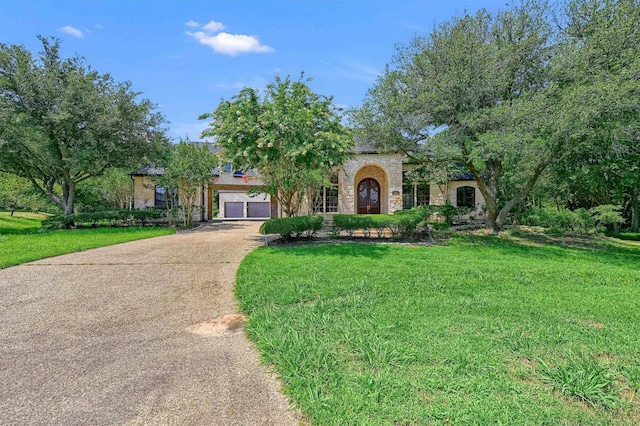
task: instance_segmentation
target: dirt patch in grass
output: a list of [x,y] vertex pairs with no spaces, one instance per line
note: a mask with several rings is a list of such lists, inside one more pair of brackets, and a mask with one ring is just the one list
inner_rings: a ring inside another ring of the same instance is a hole
[[605,327],[605,325],[601,323],[593,321],[583,320],[585,321],[578,321],[578,323],[584,325],[588,327],[597,329],[601,329]]
[[233,314],[226,314],[214,319],[209,320],[187,327],[187,331],[193,334],[205,336],[223,336],[242,332],[244,330],[244,326],[247,320],[247,317],[241,314],[231,313]]

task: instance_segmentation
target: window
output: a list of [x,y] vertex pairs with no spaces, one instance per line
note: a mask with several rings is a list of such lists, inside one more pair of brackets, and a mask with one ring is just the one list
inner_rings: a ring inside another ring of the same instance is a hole
[[465,186],[457,188],[457,206],[460,207],[464,206],[474,208],[475,206],[475,188],[470,186]]
[[156,186],[155,189],[155,201],[154,206],[157,208],[166,208],[166,190],[164,187]]
[[155,189],[155,198],[154,207],[161,209],[167,208],[171,208],[178,205],[178,201],[177,194],[173,193],[173,191],[167,191],[164,187],[156,186]]
[[314,196],[312,204],[312,213],[336,213],[338,210],[338,177],[336,173],[330,178],[331,186],[322,187]]
[[430,204],[430,185],[426,183],[417,183],[409,182],[405,171],[403,173],[403,209],[409,209],[415,206],[427,205]]
[[416,206],[428,205],[430,204],[430,184],[416,184]]

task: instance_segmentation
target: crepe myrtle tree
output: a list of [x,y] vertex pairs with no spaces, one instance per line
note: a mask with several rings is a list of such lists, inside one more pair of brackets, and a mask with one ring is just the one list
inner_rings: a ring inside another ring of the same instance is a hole
[[0,170],[21,176],[29,180],[36,190],[61,207],[66,215],[73,213],[77,184],[115,167],[132,169],[159,159],[169,146],[164,127],[164,117],[155,111],[155,106],[146,99],[138,99],[139,93],[132,91],[130,82],[118,83],[108,74],[100,74],[86,65],[83,59],[77,56],[70,58],[61,57],[59,39],[39,37],[43,50],[36,56],[21,45],[0,44]]
[[333,105],[333,98],[314,93],[307,84],[310,80],[301,75],[297,81],[276,76],[274,82],[268,84],[263,94],[252,88],[245,88],[229,100],[222,101],[213,113],[203,114],[200,119],[212,119],[208,127],[202,134],[203,137],[213,137],[217,146],[222,148],[221,156],[240,170],[256,169],[263,184],[259,190],[270,194],[279,202],[286,216],[293,216],[298,214],[309,188],[328,185],[334,168],[341,165],[352,155],[353,141],[350,131],[342,123],[340,109]]
[[209,149],[207,145],[186,141],[181,141],[177,144],[173,145],[164,170],[164,175],[153,178],[154,182],[177,195],[179,207],[183,222],[183,226],[188,227],[193,226],[193,211],[198,197],[207,183],[212,180],[213,173],[218,164],[218,158]]

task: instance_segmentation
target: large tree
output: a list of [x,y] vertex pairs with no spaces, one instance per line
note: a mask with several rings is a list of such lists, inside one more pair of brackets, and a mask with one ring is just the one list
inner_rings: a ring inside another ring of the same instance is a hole
[[[530,100],[546,98],[550,83],[549,64],[553,51],[552,28],[545,20],[545,6],[531,1],[497,13],[482,10],[473,15],[465,14],[437,26],[426,36],[416,37],[409,45],[400,47],[394,60],[367,95],[362,107],[353,114],[354,121],[366,138],[384,148],[399,149],[415,161],[425,163],[456,163],[471,171],[486,202],[488,225],[499,231],[511,207],[525,198],[546,167],[560,154],[564,140],[543,139],[533,132],[525,131],[521,125],[541,104]],[[511,189],[508,199],[499,199],[507,183]]]
[[558,187],[563,190],[568,201],[578,206],[589,207],[595,204],[626,204],[629,208],[631,229],[637,232],[640,227],[640,73],[640,3],[636,0],[576,0],[568,4],[566,17],[562,22],[564,49],[558,73],[563,84],[571,89],[582,102],[574,108],[581,114],[574,113],[571,120],[578,143],[575,150],[567,156],[567,160],[557,165],[554,171]]
[[212,114],[203,114],[202,119],[212,118],[209,128],[203,132],[203,136],[214,137],[216,145],[222,148],[222,156],[241,170],[257,169],[263,184],[262,191],[270,194],[278,200],[285,214],[289,216],[298,214],[308,188],[329,183],[333,168],[344,163],[351,154],[353,143],[349,130],[342,125],[339,109],[333,105],[332,98],[315,94],[301,77],[298,81],[276,77],[274,82],[267,86],[262,97],[256,89],[245,88],[230,100],[222,102]]
[[100,74],[86,65],[81,57],[61,58],[59,40],[39,37],[44,50],[35,58],[24,46],[0,44],[0,170],[26,177],[37,190],[62,207],[66,215],[72,213],[77,184],[93,176],[99,176],[112,167],[133,168],[157,159],[169,144],[163,130],[164,119],[147,99],[138,100],[139,93],[132,91],[130,82],[116,83],[109,74]]

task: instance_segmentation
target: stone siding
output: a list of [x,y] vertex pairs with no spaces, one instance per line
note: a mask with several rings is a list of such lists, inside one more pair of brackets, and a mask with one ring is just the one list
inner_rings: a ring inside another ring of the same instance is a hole
[[402,208],[402,156],[398,154],[360,154],[347,162],[339,175],[339,213],[350,214],[357,212],[356,188],[361,180],[367,178],[373,178],[380,184],[381,190],[381,213],[392,213]]

